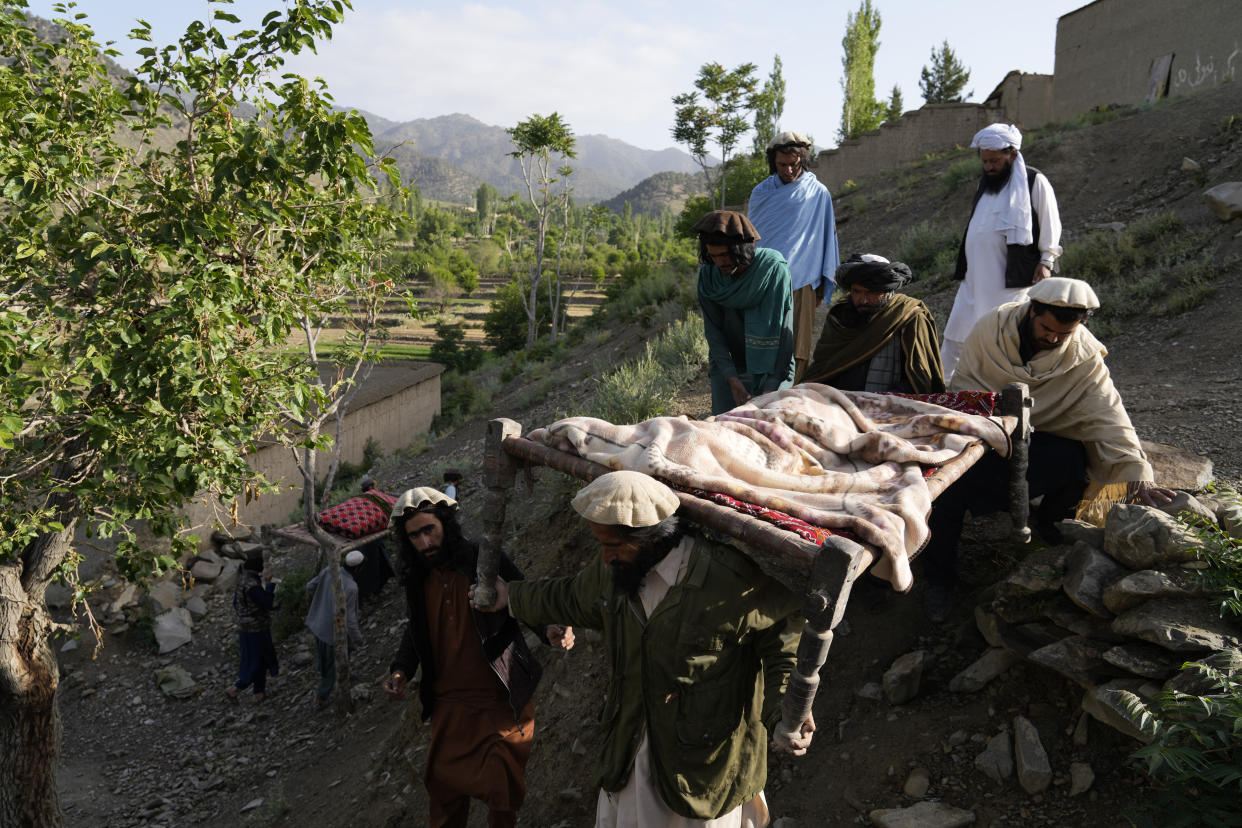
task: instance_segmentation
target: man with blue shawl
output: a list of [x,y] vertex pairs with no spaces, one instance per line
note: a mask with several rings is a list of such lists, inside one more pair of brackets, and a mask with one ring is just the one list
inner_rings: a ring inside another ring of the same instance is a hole
[[755,249],[760,234],[744,215],[733,211],[713,211],[703,216],[694,226],[699,238],[699,260],[698,293],[709,350],[709,374],[712,392],[712,414],[719,414],[742,404],[755,395],[792,386],[794,377],[794,337],[790,271],[784,257],[774,249]]
[[747,214],[764,239],[758,247],[778,250],[788,262],[792,281],[795,382],[801,382],[812,353],[815,311],[832,294],[834,275],[840,261],[831,193],[808,169],[813,144],[806,136],[796,132],[785,131],[778,134],[767,147],[767,158],[771,175],[756,186],[751,193]]

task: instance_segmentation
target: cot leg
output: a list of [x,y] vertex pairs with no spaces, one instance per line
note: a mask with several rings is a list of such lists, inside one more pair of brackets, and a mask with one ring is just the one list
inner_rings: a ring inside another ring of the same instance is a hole
[[483,504],[484,531],[477,566],[477,584],[475,590],[475,605],[486,608],[496,602],[495,584],[502,548],[501,540],[508,496],[513,486],[516,468],[515,460],[503,450],[503,442],[507,437],[521,437],[521,425],[512,420],[501,418],[489,421],[484,446],[483,478],[486,488]]
[[1022,543],[1029,543],[1032,533],[1028,526],[1029,514],[1029,489],[1027,479],[1029,460],[1030,418],[1031,404],[1028,387],[1023,383],[1010,383],[1002,390],[1001,411],[1002,415],[1018,417],[1018,424],[1012,435],[1012,450],[1009,466],[1009,507],[1015,539]]
[[810,716],[820,681],[820,671],[825,663],[833,638],[833,630],[842,619],[853,583],[872,559],[871,554],[860,545],[834,535],[825,542],[818,553],[811,583],[813,587],[804,600],[803,611],[806,620],[798,648],[796,665],[789,677],[788,685],[782,701],[782,719],[774,736],[779,740],[787,740],[800,735],[802,722]]

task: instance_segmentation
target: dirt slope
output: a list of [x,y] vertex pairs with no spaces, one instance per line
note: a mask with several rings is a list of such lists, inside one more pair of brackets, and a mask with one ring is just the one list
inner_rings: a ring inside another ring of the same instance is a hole
[[[349,719],[312,711],[314,667],[295,663],[308,644],[305,631],[280,645],[284,670],[269,704],[229,706],[220,692],[234,670],[235,647],[226,596],[217,595],[192,644],[160,659],[137,642],[111,640],[102,660],[91,662],[81,649],[65,655],[63,795],[69,825],[423,825],[426,806],[419,777],[426,736],[415,709],[372,697]],[[860,595],[847,612],[849,632],[834,643],[815,710],[819,733],[807,758],[773,761],[767,790],[774,815],[792,817],[801,826],[856,824],[872,808],[913,804],[901,791],[911,767],[928,769],[931,797],[976,812],[978,826],[1125,825],[1124,811],[1148,795],[1143,780],[1124,763],[1134,744],[1091,722],[1085,746],[1070,738],[1081,690],[1044,671],[1020,664],[980,693],[966,696],[947,692],[948,680],[984,648],[964,605],[948,624],[932,628],[922,620],[918,586],[912,595]],[[1174,211],[1193,229],[1208,229],[1220,260],[1242,254],[1241,221],[1221,224],[1202,207],[1203,186],[1242,178],[1242,144],[1237,137],[1221,142],[1222,121],[1242,112],[1242,86],[1232,85],[1031,146],[1028,157],[1057,187],[1068,241],[1103,223],[1131,221],[1148,211]],[[1234,268],[1218,277],[1219,292],[1208,303],[1179,317],[1132,324],[1107,342],[1114,378],[1142,435],[1209,455],[1224,478],[1242,479],[1238,393],[1242,274]],[[538,734],[523,825],[580,826],[592,823],[595,793],[589,782],[604,668],[597,642],[587,633],[571,654],[541,652],[548,669],[537,699]],[[956,158],[895,172],[837,199],[843,252],[892,250],[904,229],[931,216],[960,225],[968,212],[969,185],[942,196],[937,179]],[[530,496],[521,488],[511,506],[506,549],[533,576],[575,572],[595,548],[566,505],[568,483],[542,471]],[[649,331],[628,329],[601,336],[540,379],[548,395],[531,394],[532,379],[495,387],[494,412],[533,426],[575,409],[595,377],[640,349]],[[984,741],[1019,713],[1034,721],[1049,752],[1055,779],[1049,792],[1031,798],[1013,781],[995,785],[972,767]],[[390,490],[431,483],[435,471],[448,463],[478,469],[483,425],[477,422],[436,443],[425,455],[390,460],[379,469],[380,481]],[[402,602],[391,585],[382,606],[365,620],[358,686],[375,688],[405,623]],[[898,708],[858,695],[898,656],[916,648],[933,656],[919,698]],[[983,586],[1015,551],[1000,540],[1000,526],[979,525],[967,536],[967,581]],[[166,701],[151,684],[152,668],[179,663],[205,684],[204,694],[187,701]],[[1090,793],[1068,797],[1068,769],[1071,761],[1089,762],[1097,776]],[[706,381],[702,376],[681,400],[681,411],[706,413]],[[468,525],[478,526],[478,475],[462,488]],[[946,316],[953,292],[945,286],[926,295],[938,315]],[[1183,155],[1196,158],[1206,177],[1195,180],[1180,170]],[[276,566],[291,567],[298,559],[288,552]],[[478,808],[471,825],[484,824]]]

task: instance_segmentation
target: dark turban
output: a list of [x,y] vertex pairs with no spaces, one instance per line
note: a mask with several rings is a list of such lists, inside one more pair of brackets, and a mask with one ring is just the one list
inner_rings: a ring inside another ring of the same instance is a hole
[[715,210],[706,214],[697,221],[693,228],[707,244],[724,244],[753,243],[761,238],[759,232],[745,215],[734,211]]
[[909,281],[912,272],[906,264],[899,262],[889,262],[877,256],[855,254],[837,268],[835,281],[839,287],[847,289],[853,285],[857,285],[869,291],[884,293],[896,291]]

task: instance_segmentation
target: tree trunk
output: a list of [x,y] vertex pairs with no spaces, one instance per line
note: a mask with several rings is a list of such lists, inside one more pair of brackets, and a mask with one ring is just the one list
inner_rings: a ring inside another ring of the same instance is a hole
[[45,591],[70,548],[74,525],[71,520],[63,531],[39,536],[26,547],[20,559],[0,563],[0,825],[40,828],[62,824],[55,776],[60,752],[61,725],[56,696],[59,681],[58,664],[47,640],[54,626],[46,608]]

